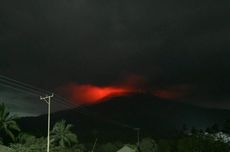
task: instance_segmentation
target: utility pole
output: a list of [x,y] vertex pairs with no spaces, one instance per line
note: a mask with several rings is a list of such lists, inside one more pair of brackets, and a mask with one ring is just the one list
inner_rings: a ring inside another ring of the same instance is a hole
[[134,130],[138,131],[137,132],[137,150],[140,151],[140,128],[135,128]]
[[97,138],[96,138],[91,152],[94,152],[95,147],[97,142]]
[[43,97],[40,97],[40,100],[44,100],[48,105],[48,127],[47,142],[47,152],[50,152],[50,113],[51,109],[50,111],[51,107],[50,108],[51,104],[51,98],[54,96],[52,92],[52,95],[47,96],[49,95],[47,95]]

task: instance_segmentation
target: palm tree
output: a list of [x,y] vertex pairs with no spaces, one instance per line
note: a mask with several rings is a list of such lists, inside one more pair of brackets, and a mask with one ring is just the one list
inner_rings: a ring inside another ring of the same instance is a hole
[[71,128],[74,126],[71,124],[65,124],[67,123],[63,120],[60,121],[56,123],[51,131],[51,142],[57,143],[62,147],[71,146],[71,144],[76,143],[78,142],[77,137],[77,135],[71,132]]
[[20,133],[19,134],[16,139],[17,139],[17,143],[24,144],[31,144],[35,143],[36,139],[36,137],[30,134],[26,133],[22,133],[24,132]]
[[13,131],[20,131],[20,129],[17,124],[15,120],[18,118],[14,115],[10,114],[10,113],[7,109],[4,103],[3,103],[1,104],[0,105],[0,131],[2,131],[6,133],[6,135],[7,135],[14,141],[15,141],[15,137]]

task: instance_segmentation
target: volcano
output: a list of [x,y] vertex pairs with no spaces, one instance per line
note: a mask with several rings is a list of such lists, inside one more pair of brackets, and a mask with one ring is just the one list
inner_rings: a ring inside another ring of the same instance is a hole
[[[90,105],[74,109],[67,110],[54,113],[51,115],[52,124],[59,120],[64,119],[69,123],[74,124],[76,131],[80,137],[86,139],[93,136],[96,132],[102,138],[118,139],[122,137],[127,138],[133,137],[135,140],[135,128],[140,128],[143,136],[166,137],[175,136],[185,123],[189,127],[194,127],[198,129],[203,129],[216,123],[219,124],[230,118],[230,110],[210,109],[169,100],[163,99],[144,93],[139,93],[137,94],[132,94],[111,98],[104,102],[93,105]],[[19,124],[23,130],[44,134],[46,131],[46,124],[47,116],[43,115],[38,117],[29,117],[20,119]],[[29,126],[25,124],[32,124]]]

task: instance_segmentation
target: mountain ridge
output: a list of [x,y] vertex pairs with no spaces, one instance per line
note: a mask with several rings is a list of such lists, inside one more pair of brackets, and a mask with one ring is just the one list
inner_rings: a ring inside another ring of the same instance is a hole
[[[130,134],[135,135],[134,128],[141,128],[143,135],[151,135],[157,137],[171,137],[177,134],[184,124],[190,127],[194,127],[198,129],[204,129],[216,123],[219,124],[230,118],[230,110],[210,109],[179,102],[162,99],[148,94],[129,94],[129,95],[111,98],[106,101],[92,105],[86,105],[82,107],[52,113],[51,117],[52,125],[57,121],[63,119],[70,123],[74,124],[76,130],[82,138],[86,138],[93,135],[95,131],[100,132],[105,136],[120,136],[126,132],[128,137]],[[47,131],[39,128],[46,128],[47,115],[40,115],[42,116],[27,118],[22,118],[19,122],[23,129],[43,134]],[[26,122],[30,122],[34,125],[29,126],[25,126]]]

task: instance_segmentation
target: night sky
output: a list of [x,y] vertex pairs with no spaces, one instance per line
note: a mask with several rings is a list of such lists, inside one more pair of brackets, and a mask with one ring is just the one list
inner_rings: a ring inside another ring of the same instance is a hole
[[[0,74],[47,90],[56,91],[73,83],[79,86],[90,85],[101,87],[113,85],[120,86],[125,84],[130,86],[130,81],[134,81],[131,85],[162,98],[165,98],[209,108],[230,109],[230,96],[229,92],[230,80],[230,42],[230,1],[206,0],[183,1],[177,0],[144,0],[140,1],[136,0],[55,0],[2,0],[0,4]],[[28,94],[5,87],[0,85],[0,98],[14,111],[23,115],[36,115],[46,111],[45,104],[38,99]]]

